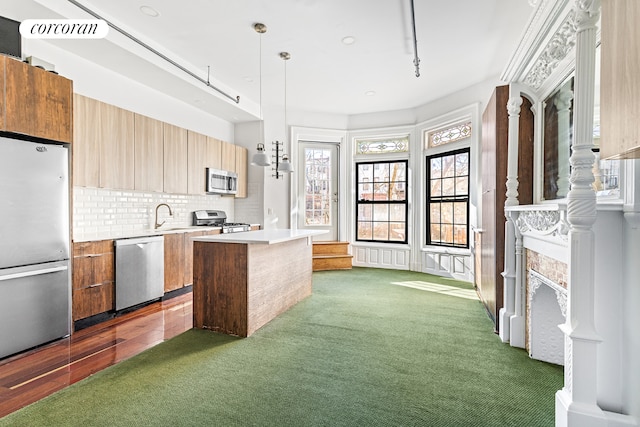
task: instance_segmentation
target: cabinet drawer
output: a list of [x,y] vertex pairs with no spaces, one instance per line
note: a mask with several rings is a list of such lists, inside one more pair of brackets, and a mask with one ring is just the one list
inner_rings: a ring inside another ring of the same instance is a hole
[[114,265],[114,253],[107,253],[93,256],[74,257],[73,262],[73,289],[82,289],[93,285],[115,280]]
[[114,245],[113,240],[102,240],[100,241],[78,242],[73,244],[74,257],[85,256],[93,256],[101,254],[110,253],[114,253]]
[[114,309],[114,282],[110,281],[104,283],[96,284],[83,288],[77,289],[73,289],[73,319],[74,321],[88,317]]

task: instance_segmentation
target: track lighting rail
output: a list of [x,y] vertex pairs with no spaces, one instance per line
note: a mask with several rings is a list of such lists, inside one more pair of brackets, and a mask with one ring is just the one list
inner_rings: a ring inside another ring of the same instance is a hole
[[71,3],[97,19],[103,20],[112,28],[133,41],[171,64],[200,82],[213,89],[227,98],[238,104],[240,101],[240,96],[233,97],[210,83],[207,76],[207,81],[155,49],[138,39],[134,36],[102,17],[95,12],[75,0],[67,0]]
[[413,33],[414,54],[414,58],[413,63],[415,67],[415,73],[416,77],[420,77],[420,72],[419,68],[420,60],[418,56],[417,44],[416,31],[415,22],[415,18],[414,1],[410,0],[411,4],[412,25]]

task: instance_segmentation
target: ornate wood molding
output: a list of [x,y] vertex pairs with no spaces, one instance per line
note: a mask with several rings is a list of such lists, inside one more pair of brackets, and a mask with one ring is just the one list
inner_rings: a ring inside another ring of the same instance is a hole
[[541,285],[545,285],[553,289],[556,295],[557,301],[563,315],[566,319],[567,309],[567,290],[550,279],[533,270],[529,270],[529,295],[528,302],[530,307],[534,296]]
[[524,235],[546,236],[555,237],[566,243],[569,230],[569,224],[568,224],[565,210],[522,210],[519,214],[516,224],[520,232]]
[[537,90],[541,87],[546,80],[553,72],[557,68],[558,64],[566,58],[570,52],[574,51],[576,39],[576,31],[575,14],[572,10],[566,17],[564,21],[558,30],[548,43],[524,79],[524,83]]

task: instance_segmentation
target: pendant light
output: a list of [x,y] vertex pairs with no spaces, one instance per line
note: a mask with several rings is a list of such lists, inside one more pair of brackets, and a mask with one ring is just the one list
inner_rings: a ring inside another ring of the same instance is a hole
[[[284,61],[284,131],[285,129],[284,138],[285,146],[286,148],[287,134],[287,82],[286,65],[291,56],[288,52],[280,52],[280,56]],[[287,154],[283,154],[281,163],[279,164],[278,171],[285,173],[290,173],[294,171],[293,167],[291,163]]]
[[269,157],[265,151],[263,140],[264,138],[264,129],[262,109],[262,36],[267,30],[266,24],[256,23],[253,26],[254,30],[258,33],[260,38],[259,51],[259,87],[260,95],[259,93],[260,111],[260,124],[258,140],[262,141],[257,143],[257,152],[252,157],[251,165],[264,166],[264,167],[271,165]]

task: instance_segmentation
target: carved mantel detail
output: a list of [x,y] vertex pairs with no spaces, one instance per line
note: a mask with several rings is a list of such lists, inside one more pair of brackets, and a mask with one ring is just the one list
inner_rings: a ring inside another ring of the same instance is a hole
[[566,318],[567,308],[567,290],[558,284],[533,270],[529,270],[529,305],[531,305],[534,296],[536,292],[541,285],[545,285],[551,288],[555,291],[557,301],[563,316]]
[[[559,364],[565,363],[565,342],[564,335],[556,326],[566,320],[567,312],[567,290],[548,278],[533,270],[529,270],[528,275],[529,288],[528,295],[528,306],[527,315],[529,328],[528,341],[529,354],[533,358]],[[556,298],[553,302],[553,294]],[[558,315],[558,308],[561,314]]]
[[549,42],[533,66],[524,79],[524,83],[535,89],[539,89],[563,59],[574,49],[576,41],[576,31],[575,12],[571,11],[567,16],[565,20],[556,33]]
[[566,242],[569,230],[569,225],[566,218],[566,211],[562,210],[522,210],[519,214],[516,224],[519,230],[523,235],[530,234],[534,235],[556,237]]

